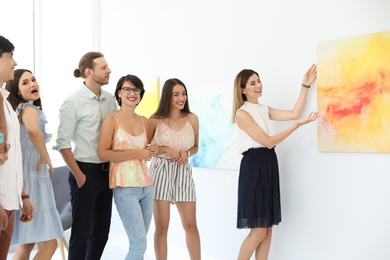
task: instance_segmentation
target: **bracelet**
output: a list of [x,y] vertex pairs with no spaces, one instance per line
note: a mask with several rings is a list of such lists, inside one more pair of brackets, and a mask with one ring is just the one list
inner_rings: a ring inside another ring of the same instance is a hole
[[188,151],[187,149],[187,157],[189,158],[191,154],[189,149]]
[[302,84],[302,87],[309,88],[312,86],[308,85]]
[[30,195],[23,195],[21,196],[22,200],[31,198],[28,196]]

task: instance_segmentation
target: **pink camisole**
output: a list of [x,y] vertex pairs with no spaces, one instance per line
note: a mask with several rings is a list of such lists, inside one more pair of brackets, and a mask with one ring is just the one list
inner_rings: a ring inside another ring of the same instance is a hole
[[[144,187],[153,185],[153,181],[148,167],[145,160],[136,158],[123,161],[110,162],[109,183],[109,188],[114,188],[118,186],[123,187]],[[113,115],[118,125],[118,129],[114,137],[112,144],[112,149],[115,151],[136,150],[140,150],[145,148],[147,144],[147,136],[144,124],[144,132],[138,136],[134,136],[130,134],[120,127],[119,123],[116,117]]]
[[[160,120],[156,129],[154,137],[152,143],[155,143],[160,146],[167,146],[175,149],[181,151],[188,150],[194,146],[195,138],[194,131],[191,123],[187,120],[183,126],[178,131],[173,129],[167,125],[165,121]],[[161,155],[160,157],[165,157]]]

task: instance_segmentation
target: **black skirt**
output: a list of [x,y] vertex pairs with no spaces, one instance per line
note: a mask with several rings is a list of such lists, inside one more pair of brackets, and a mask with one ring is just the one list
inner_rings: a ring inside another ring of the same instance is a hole
[[280,192],[278,163],[276,154],[274,149],[262,148],[253,148],[243,153],[243,157],[241,161],[238,186],[238,199],[237,222],[237,228],[267,228],[280,223],[281,219]]

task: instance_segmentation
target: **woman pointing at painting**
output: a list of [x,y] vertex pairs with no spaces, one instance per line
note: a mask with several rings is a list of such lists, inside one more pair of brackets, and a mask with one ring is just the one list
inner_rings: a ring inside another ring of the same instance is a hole
[[[237,229],[249,228],[250,232],[243,242],[238,255],[238,260],[249,259],[254,252],[256,260],[264,260],[268,258],[272,233],[272,226],[281,223],[281,217],[278,164],[274,147],[286,138],[301,126],[314,121],[319,117],[318,112],[313,112],[304,118],[299,118],[303,109],[308,92],[317,75],[316,65],[312,65],[304,75],[299,96],[292,110],[282,110],[270,107],[259,103],[259,99],[262,95],[263,86],[258,73],[249,69],[245,69],[238,73],[234,82],[232,121],[237,124],[237,142],[239,152],[243,154],[240,166],[238,188]],[[272,135],[270,130],[271,126],[271,120],[283,121],[290,120],[296,120],[292,125],[280,133]]]

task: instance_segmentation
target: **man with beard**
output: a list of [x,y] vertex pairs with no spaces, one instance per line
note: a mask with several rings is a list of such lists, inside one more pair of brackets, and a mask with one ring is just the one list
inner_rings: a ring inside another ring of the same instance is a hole
[[[93,259],[100,259],[107,241],[110,227],[112,203],[112,192],[108,185],[109,162],[104,162],[99,159],[97,148],[101,125],[105,116],[116,111],[117,107],[113,95],[100,88],[108,83],[111,71],[102,53],[98,52],[88,52],[81,58],[78,68],[74,70],[74,76],[83,78],[84,82],[80,89],[66,99],[60,109],[60,124],[58,130],[58,135],[55,149],[59,151],[70,170],[69,183],[71,188],[72,216],[73,220],[69,248],[68,260]],[[74,145],[73,152],[71,141]]]

